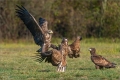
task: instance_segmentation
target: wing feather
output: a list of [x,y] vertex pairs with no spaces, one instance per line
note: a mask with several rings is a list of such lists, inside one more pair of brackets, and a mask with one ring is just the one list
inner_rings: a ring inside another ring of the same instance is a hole
[[52,65],[56,65],[60,64],[60,63],[62,60],[62,56],[61,52],[55,49],[51,50],[53,51],[52,58]]
[[33,16],[22,6],[20,6],[22,7],[18,6],[17,5],[18,9],[16,9],[17,16],[22,20],[31,33],[33,35],[35,43],[38,45],[42,46],[42,45],[44,42],[44,33],[42,29],[37,22]]
[[39,20],[39,24],[42,29],[44,32],[48,31],[48,23],[45,19],[40,17]]
[[110,62],[103,57],[98,55],[96,56],[92,56],[91,58],[94,64],[95,63],[97,65],[101,66],[105,66],[109,64]]

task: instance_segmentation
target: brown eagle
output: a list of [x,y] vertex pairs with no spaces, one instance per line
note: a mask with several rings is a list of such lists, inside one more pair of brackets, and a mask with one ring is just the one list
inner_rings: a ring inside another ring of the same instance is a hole
[[96,53],[96,49],[94,48],[90,48],[89,50],[91,55],[91,59],[92,61],[95,65],[96,69],[110,68],[115,68],[116,66],[116,64],[109,61],[105,58],[100,55],[97,55]]
[[18,9],[16,9],[17,16],[22,20],[28,29],[31,33],[34,39],[35,43],[41,47],[37,52],[41,52],[45,53],[43,52],[48,51],[48,49],[53,46],[55,45],[53,45],[51,46],[51,39],[53,32],[53,31],[48,29],[48,22],[44,19],[40,17],[39,20],[39,24],[32,15],[33,14],[31,14],[22,6],[17,6]]
[[42,62],[44,59],[46,63],[47,62],[50,63],[54,66],[58,66],[58,67],[57,71],[62,72],[64,72],[66,68],[67,63],[66,58],[67,55],[69,55],[67,54],[71,52],[71,50],[69,46],[68,45],[68,40],[65,38],[64,38],[61,43],[58,50],[57,49],[53,49],[48,51],[44,53],[39,53],[41,54],[37,55],[37,61]]
[[70,57],[68,58],[71,58],[76,57],[74,58],[80,57],[80,42],[82,39],[82,37],[81,36],[77,36],[75,40],[72,44],[69,45],[72,51],[72,53],[67,55]]

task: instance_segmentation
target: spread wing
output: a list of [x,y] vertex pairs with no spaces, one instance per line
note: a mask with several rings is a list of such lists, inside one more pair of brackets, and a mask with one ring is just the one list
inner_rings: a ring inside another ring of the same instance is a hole
[[17,5],[18,9],[16,9],[17,16],[22,20],[31,33],[33,35],[35,43],[38,45],[42,46],[42,45],[44,42],[44,33],[42,29],[37,22],[33,16],[22,6],[20,6],[22,7],[18,6]]
[[44,19],[40,17],[39,20],[39,24],[42,29],[44,32],[48,31],[48,22]]
[[45,60],[45,62],[51,63],[53,66],[58,66],[58,63],[59,65],[62,60],[62,54],[60,53],[61,52],[55,49],[53,49],[44,53],[39,53],[41,54],[36,55],[36,58],[38,62],[41,62]]
[[44,53],[37,53],[37,55],[35,57],[37,62],[41,62],[40,63],[45,60],[45,62],[46,62],[50,63],[51,61],[52,51],[47,51]]
[[111,63],[109,61],[100,55],[96,55],[98,56],[91,56],[91,58],[94,64],[95,64],[99,66],[104,66],[104,67],[109,65]]
[[62,54],[60,53],[61,52],[55,49],[53,49],[52,60],[52,65],[54,65],[58,66],[58,63],[59,65],[62,60]]

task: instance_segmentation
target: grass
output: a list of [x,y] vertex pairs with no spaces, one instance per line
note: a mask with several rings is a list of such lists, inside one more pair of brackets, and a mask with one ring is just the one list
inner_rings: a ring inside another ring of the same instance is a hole
[[[56,72],[56,67],[53,67],[51,64],[42,62],[43,63],[40,63],[36,62],[33,56],[37,55],[35,53],[38,48],[39,50],[39,46],[35,45],[34,42],[28,43],[30,42],[18,42],[14,43],[12,42],[8,43],[2,42],[0,44],[0,80],[119,80],[120,78],[120,43],[119,41],[115,42],[109,41],[111,40],[93,39],[83,39],[81,42],[80,47],[81,45],[81,57],[76,59],[73,59],[67,58],[67,67],[66,72],[62,73],[58,72]],[[91,61],[90,58],[90,54],[88,50],[91,47],[95,47],[97,51],[97,53],[104,56],[105,57],[109,60],[115,62],[117,65],[117,67],[113,69],[96,70],[94,65]],[[58,39],[57,41],[59,41]]]

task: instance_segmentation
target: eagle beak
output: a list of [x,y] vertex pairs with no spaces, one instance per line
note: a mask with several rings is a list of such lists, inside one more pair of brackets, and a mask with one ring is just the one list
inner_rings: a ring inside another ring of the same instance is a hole
[[91,49],[90,47],[89,51],[93,50]]
[[51,30],[48,31],[49,34],[53,34],[53,31]]
[[51,34],[53,34],[53,31],[50,31]]

